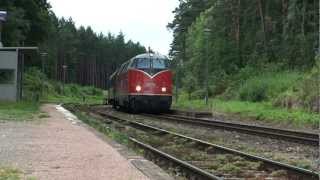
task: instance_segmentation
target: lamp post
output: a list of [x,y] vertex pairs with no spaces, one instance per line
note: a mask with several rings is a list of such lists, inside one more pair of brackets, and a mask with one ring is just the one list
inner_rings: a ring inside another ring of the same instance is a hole
[[1,31],[2,33],[2,23],[6,21],[7,16],[7,12],[5,11],[0,11],[0,47],[3,47],[2,40]]
[[205,28],[204,31],[206,39],[206,56],[205,60],[206,58],[205,64],[206,68],[205,66],[205,87],[206,91],[205,100],[205,104],[208,105],[209,94],[209,90],[208,79],[209,74],[208,70],[209,71],[208,67],[209,65],[208,61],[209,57],[209,36],[211,32],[211,29],[207,28]]

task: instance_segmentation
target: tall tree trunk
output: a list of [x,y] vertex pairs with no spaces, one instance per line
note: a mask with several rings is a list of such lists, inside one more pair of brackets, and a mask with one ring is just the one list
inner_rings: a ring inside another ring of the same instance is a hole
[[263,35],[263,43],[265,52],[267,53],[267,48],[266,35],[265,20],[263,9],[263,0],[257,0],[258,4],[259,13],[261,22],[261,28]]
[[286,39],[287,21],[288,9],[288,0],[282,0],[282,39]]
[[242,64],[241,49],[241,43],[240,45],[241,41],[240,37],[241,35],[240,28],[241,12],[241,0],[238,0],[238,5],[236,19],[236,38],[238,53],[239,62],[240,66],[244,65]]
[[304,40],[305,38],[305,26],[306,12],[307,1],[304,0],[302,3],[302,7],[303,5],[302,10],[302,15],[301,28],[301,32],[303,36]]

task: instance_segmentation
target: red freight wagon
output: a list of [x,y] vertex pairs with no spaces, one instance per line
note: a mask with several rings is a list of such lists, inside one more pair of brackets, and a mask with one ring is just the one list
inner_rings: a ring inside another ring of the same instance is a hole
[[164,56],[156,54],[147,53],[145,54],[138,55],[126,62],[110,76],[110,83],[108,103],[113,105],[116,108],[122,108],[134,112],[145,110],[148,111],[169,111],[172,101],[172,73],[169,67],[169,60]]

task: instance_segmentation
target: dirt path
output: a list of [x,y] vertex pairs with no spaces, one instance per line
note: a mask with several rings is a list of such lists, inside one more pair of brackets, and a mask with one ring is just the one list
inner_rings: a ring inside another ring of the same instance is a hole
[[123,157],[113,148],[102,140],[97,137],[91,132],[86,129],[82,124],[73,122],[67,119],[63,113],[57,111],[55,105],[44,105],[41,109],[51,116],[39,123],[35,122],[30,123],[18,123],[10,122],[0,123],[0,165],[11,166],[22,169],[28,176],[32,176],[42,180],[59,179],[64,180],[83,180],[92,179],[97,180],[101,179],[106,180],[112,179],[121,180],[140,179],[149,179],[133,166],[128,160]]

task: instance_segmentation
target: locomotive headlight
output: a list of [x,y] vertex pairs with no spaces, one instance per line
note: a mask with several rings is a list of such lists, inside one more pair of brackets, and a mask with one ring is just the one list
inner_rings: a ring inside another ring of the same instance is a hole
[[136,91],[139,92],[140,92],[142,88],[140,87],[142,86],[138,85],[136,87]]
[[161,91],[164,92],[166,92],[167,91],[166,87],[162,87]]

